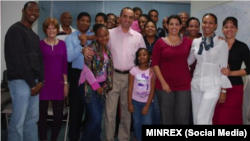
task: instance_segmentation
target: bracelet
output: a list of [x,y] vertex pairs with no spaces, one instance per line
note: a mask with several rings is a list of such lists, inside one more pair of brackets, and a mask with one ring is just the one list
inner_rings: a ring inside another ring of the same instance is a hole
[[222,93],[226,94],[228,92],[225,90],[221,90]]
[[64,84],[68,84],[68,82],[66,81],[64,81]]
[[44,85],[44,82],[41,82],[43,88]]

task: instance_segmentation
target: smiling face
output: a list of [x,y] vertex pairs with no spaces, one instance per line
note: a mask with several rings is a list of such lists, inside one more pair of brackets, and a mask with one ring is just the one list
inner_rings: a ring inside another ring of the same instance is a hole
[[125,30],[125,32],[129,30],[130,26],[132,25],[134,13],[133,10],[129,9],[123,9],[123,10],[120,16],[120,24],[123,30],[124,32]]
[[39,8],[39,6],[35,3],[29,3],[26,8],[22,10],[23,15],[22,16],[22,21],[26,22],[27,23],[32,24],[37,20],[39,16],[39,11],[40,13]]
[[148,36],[155,36],[156,34],[156,28],[155,24],[151,21],[149,22],[145,25],[145,35]]
[[236,34],[238,30],[237,28],[232,21],[228,21],[224,26],[223,24],[223,30],[222,28],[223,33],[227,39],[230,39],[235,38]]
[[138,10],[136,11],[135,11],[134,15],[134,19],[137,20],[138,20],[139,16],[143,13],[139,10]]
[[200,27],[199,22],[196,20],[191,20],[189,23],[188,27],[187,28],[188,35],[192,37],[197,37],[199,33]]
[[63,26],[70,26],[72,22],[72,18],[70,13],[66,12],[62,14],[60,18],[60,21]]
[[139,64],[148,64],[150,59],[149,52],[144,49],[142,49],[139,51],[138,58]]
[[83,33],[87,32],[90,26],[90,18],[87,16],[82,16],[77,22],[77,26],[79,31]]
[[142,30],[144,30],[144,26],[145,24],[148,20],[146,17],[142,16],[141,17],[140,16],[138,20],[139,28]]
[[149,14],[149,16],[153,22],[154,21],[156,24],[158,21],[158,13],[155,11],[151,11]]
[[113,15],[109,15],[107,18],[107,27],[108,29],[112,29],[112,28],[116,27],[116,17]]
[[96,37],[96,41],[99,43],[101,47],[105,47],[107,44],[109,40],[109,30],[108,32],[107,28],[103,27],[100,27],[97,31],[95,35]]
[[46,32],[47,37],[52,38],[56,37],[58,29],[57,31],[57,28],[53,25],[51,24],[47,27]]
[[210,15],[206,15],[208,16],[203,17],[202,21],[202,25],[203,35],[206,37],[212,36],[213,35],[215,30],[217,29],[217,25],[216,21],[214,17]]
[[181,22],[182,26],[182,27],[186,27],[186,21],[188,20],[189,16],[186,12],[181,12],[183,13],[179,14],[180,19],[181,17],[182,24]]
[[181,24],[179,20],[175,18],[171,18],[169,21],[168,25],[167,23],[168,34],[171,35],[179,35],[180,30],[181,28]]

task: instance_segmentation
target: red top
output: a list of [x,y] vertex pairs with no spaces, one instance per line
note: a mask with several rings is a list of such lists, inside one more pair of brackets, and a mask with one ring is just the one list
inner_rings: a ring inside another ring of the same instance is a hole
[[[191,76],[190,74],[188,65],[187,60],[191,47],[192,41],[187,38],[183,38],[181,43],[179,45],[173,46],[169,45],[165,39],[161,38],[162,39],[157,40],[153,49],[152,60],[152,66],[158,65],[163,76],[165,81],[166,81],[172,91],[190,90]],[[156,89],[161,89],[162,91],[162,87],[160,82],[157,78],[156,81],[156,86],[155,84]]]

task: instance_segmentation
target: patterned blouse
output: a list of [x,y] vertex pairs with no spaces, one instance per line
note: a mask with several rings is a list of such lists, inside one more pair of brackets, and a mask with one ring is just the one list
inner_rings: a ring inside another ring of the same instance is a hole
[[[105,48],[108,59],[108,61],[104,62],[104,55],[102,50],[98,43],[95,41],[94,41],[90,44],[90,48],[94,51],[94,55],[92,60],[90,61],[85,60],[85,63],[87,67],[91,70],[95,78],[99,77],[104,74],[102,73],[107,73],[106,81],[103,81],[103,86],[102,84],[103,92],[101,96],[104,98],[106,97],[108,92],[112,90],[113,86],[113,72],[114,68],[113,67],[113,63],[112,56],[110,50],[107,46]],[[94,91],[89,81],[86,81],[84,85],[86,101],[87,103],[91,101],[91,96],[93,91]],[[81,73],[80,82],[82,78],[83,77]],[[85,78],[88,80],[88,77]],[[107,70],[104,70],[105,69]]]

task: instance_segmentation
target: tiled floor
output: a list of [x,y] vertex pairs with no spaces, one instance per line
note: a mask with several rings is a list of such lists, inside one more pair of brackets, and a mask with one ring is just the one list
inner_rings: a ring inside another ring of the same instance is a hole
[[[64,135],[65,131],[66,123],[64,122],[61,129],[58,139],[58,141],[64,141]],[[7,141],[7,133],[8,133],[7,129],[1,129],[1,141]],[[51,128],[48,128],[48,139],[49,139],[51,133]],[[104,132],[102,132],[101,139],[103,141],[105,137]],[[130,141],[133,141],[133,132],[131,132],[131,136]],[[115,137],[115,141],[118,141],[117,137],[116,139]],[[68,137],[67,136],[67,141],[69,141]],[[49,140],[47,140],[49,141],[51,140]]]

